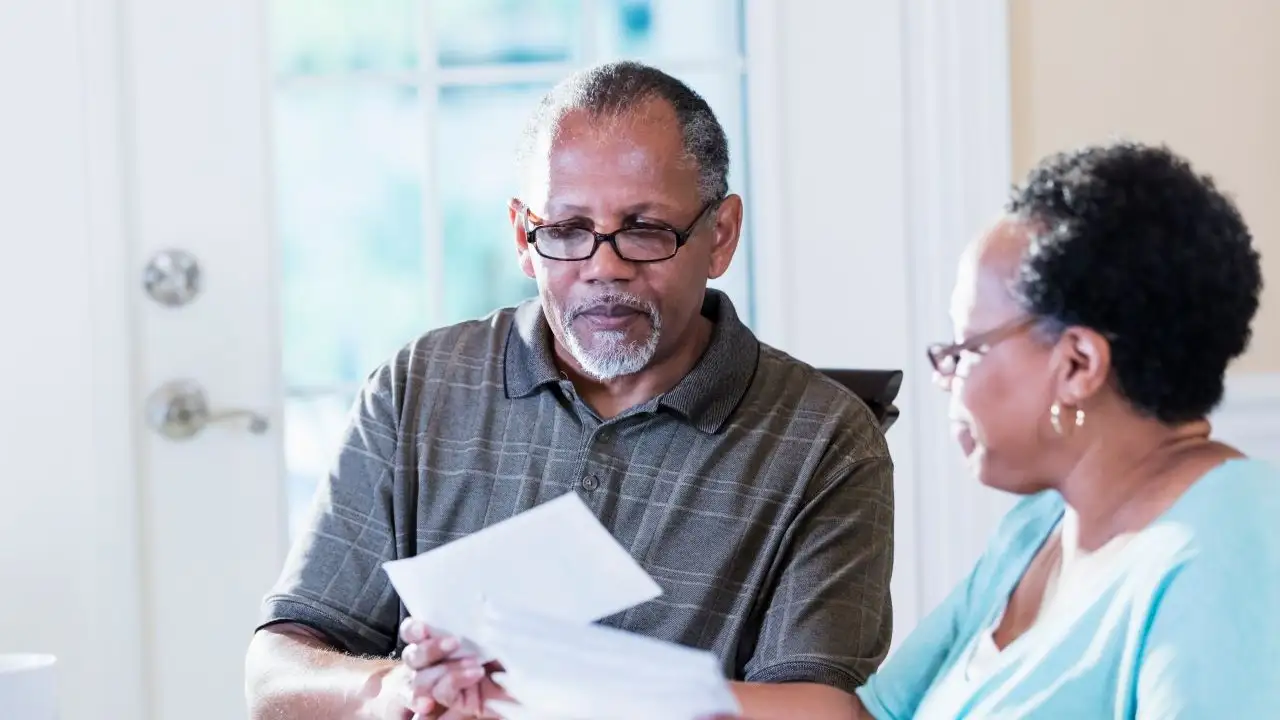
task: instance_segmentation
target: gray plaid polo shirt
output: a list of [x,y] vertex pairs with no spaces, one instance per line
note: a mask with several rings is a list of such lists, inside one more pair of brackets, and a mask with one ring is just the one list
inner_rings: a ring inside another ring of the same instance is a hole
[[727,296],[709,290],[702,313],[715,322],[710,345],[694,369],[670,391],[606,421],[581,401],[554,365],[548,325],[537,300],[428,333],[374,372],[358,398],[335,468],[320,485],[311,516],[263,606],[262,626],[285,620],[312,626],[348,653],[390,656],[402,650],[396,631],[404,611],[381,566],[386,561],[422,553],[568,492],[577,492],[606,527],[663,589],[663,596],[603,620],[606,625],[710,651],[720,657],[727,678],[763,682],[810,681],[853,691],[879,665],[891,643],[892,463],[873,414],[856,396],[810,367],[762,343],[739,321]]

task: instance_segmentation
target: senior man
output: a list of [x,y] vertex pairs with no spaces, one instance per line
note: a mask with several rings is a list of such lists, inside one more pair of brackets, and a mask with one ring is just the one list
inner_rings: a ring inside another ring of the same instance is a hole
[[336,466],[321,487],[316,508],[265,603],[247,658],[247,695],[255,718],[406,718],[416,710],[434,716],[465,716],[462,706],[498,692],[482,667],[449,653],[449,638],[432,638],[410,621],[381,567],[384,562],[421,553],[573,491],[664,590],[662,596],[602,621],[628,631],[709,650],[719,657],[748,716],[764,719],[801,717],[845,705],[886,654],[891,637],[892,467],[885,440],[871,412],[856,396],[804,363],[760,342],[739,319],[728,297],[707,285],[726,272],[738,246],[744,204],[727,187],[729,156],[725,133],[706,102],[682,82],[654,68],[622,61],[598,66],[565,79],[538,106],[524,139],[520,193],[509,208],[518,263],[537,284],[539,297],[492,315],[428,332],[373,372],[361,393]]

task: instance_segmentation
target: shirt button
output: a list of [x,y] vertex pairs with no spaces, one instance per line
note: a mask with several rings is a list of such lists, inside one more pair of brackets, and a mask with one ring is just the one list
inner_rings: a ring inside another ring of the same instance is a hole
[[599,481],[597,477],[593,475],[590,475],[583,478],[581,482],[581,485],[583,489],[589,492],[595,491],[599,486]]

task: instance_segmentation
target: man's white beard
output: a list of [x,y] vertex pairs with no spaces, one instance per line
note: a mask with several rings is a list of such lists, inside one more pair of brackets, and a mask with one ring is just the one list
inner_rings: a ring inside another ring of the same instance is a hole
[[[644,369],[654,357],[660,337],[661,321],[657,306],[634,296],[623,294],[611,294],[606,297],[594,299],[586,303],[580,303],[560,314],[567,348],[584,373],[597,380],[605,381],[636,373]],[[597,331],[589,334],[590,338],[583,338],[584,333],[575,327],[574,320],[584,310],[603,301],[619,303],[643,310],[648,316],[651,326],[648,337],[642,342],[631,341],[623,330]],[[593,340],[589,345],[585,340]]]

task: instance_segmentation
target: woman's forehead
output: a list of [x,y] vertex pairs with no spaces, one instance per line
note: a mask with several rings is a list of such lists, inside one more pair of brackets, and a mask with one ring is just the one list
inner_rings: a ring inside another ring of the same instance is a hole
[[977,327],[1004,322],[1016,316],[1020,311],[1013,294],[1012,287],[1028,238],[1026,226],[1014,218],[1002,218],[966,249],[960,261],[951,299],[951,317],[957,327]]

